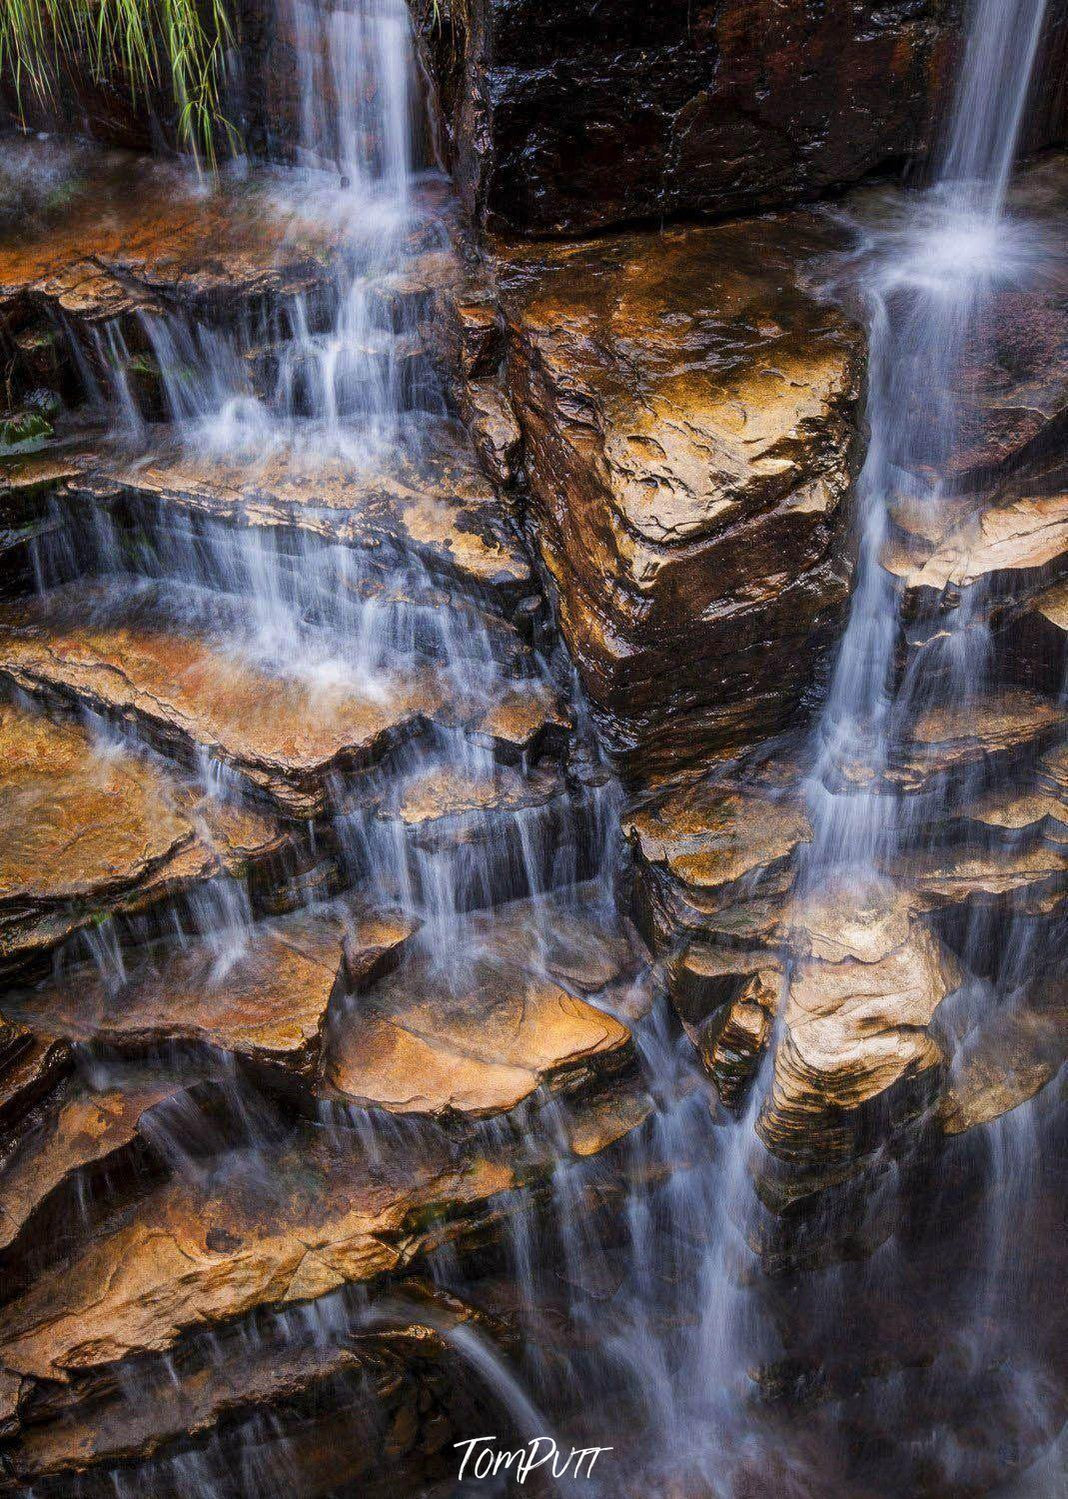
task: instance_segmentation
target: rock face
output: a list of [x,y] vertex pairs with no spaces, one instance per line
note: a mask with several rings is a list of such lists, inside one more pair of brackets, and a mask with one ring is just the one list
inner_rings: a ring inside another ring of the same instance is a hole
[[190,890],[213,876],[245,870],[250,860],[262,863],[282,851],[287,840],[273,824],[255,813],[211,803],[193,788],[129,753],[99,751],[82,727],[51,723],[12,706],[0,707],[0,761],[3,767],[0,814],[4,829],[0,875],[0,960],[8,969],[28,962],[69,935],[110,916],[140,910]]
[[861,346],[857,329],[798,284],[838,243],[835,233],[806,215],[592,241],[586,244],[501,251],[497,267],[510,333],[507,382],[523,434],[531,495],[530,528],[556,590],[560,624],[607,739],[630,776],[654,779],[729,753],[783,727],[809,681],[821,638],[845,597],[843,497],[848,486]]
[[622,221],[699,212],[730,214],[785,203],[848,183],[923,146],[933,86],[960,9],[931,0],[869,4],[840,0],[818,7],[777,5],[771,0],[663,0],[662,4],[510,0],[452,0],[444,27],[427,29],[428,50],[443,99],[454,173],[466,207],[477,220],[526,233],[574,233]]
[[[546,933],[536,909],[519,909],[504,918],[472,917],[452,936],[456,955],[448,962],[425,956],[403,963],[389,981],[355,997],[338,1015],[324,1069],[330,1087],[343,1098],[399,1114],[480,1118],[512,1110],[544,1084],[554,1092],[574,1092],[618,1073],[634,1061],[630,1032],[617,1018],[562,987],[540,962]],[[588,936],[579,929],[573,941]],[[586,939],[596,944],[595,930]]]
[[787,992],[783,1034],[776,1049],[774,1078],[759,1127],[765,1140],[779,1156],[805,1155],[825,1167],[836,1160],[851,1160],[869,1145],[891,1137],[898,1116],[917,1111],[926,1093],[933,1093],[941,1053],[928,1028],[937,1008],[960,981],[961,973],[948,950],[929,932],[909,898],[887,886],[874,886],[866,893],[853,885],[821,894],[818,900],[789,914],[790,938],[796,957]]

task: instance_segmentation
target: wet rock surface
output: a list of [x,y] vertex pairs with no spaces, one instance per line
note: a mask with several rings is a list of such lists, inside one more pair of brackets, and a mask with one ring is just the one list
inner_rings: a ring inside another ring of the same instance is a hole
[[[85,167],[66,208],[0,246],[0,313],[11,340],[14,402],[0,456],[0,1488],[49,1495],[266,1490],[280,1471],[297,1494],[451,1492],[455,1441],[505,1426],[507,1381],[492,1360],[535,1326],[537,1389],[601,1390],[595,1344],[632,1363],[681,1423],[693,1415],[649,1350],[720,1369],[726,1397],[763,1433],[832,1410],[849,1475],[817,1460],[798,1492],[939,1494],[942,1470],[922,1467],[933,1420],[980,1453],[982,1493],[1015,1463],[959,1421],[942,1374],[988,1344],[958,1303],[956,1260],[982,1220],[985,1159],[1052,1110],[1066,1050],[1062,952],[1067,869],[1063,287],[997,296],[992,336],[967,351],[955,487],[918,505],[919,472],[902,474],[880,562],[900,594],[907,637],[890,671],[895,694],[922,657],[933,691],[916,695],[887,730],[887,755],[830,770],[805,717],[848,604],[852,486],[865,440],[858,412],[864,340],[823,289],[854,239],[828,216],[787,213],[587,241],[496,245],[481,263],[457,239],[436,187],[422,186],[397,270],[373,264],[360,291],[360,332],[348,345],[335,221],[260,175],[200,197],[172,170],[119,158]],[[715,213],[808,195],[868,169],[874,142],[912,138],[938,26],[924,5],[814,16],[715,7],[662,46],[669,14],[629,18],[579,107],[561,68],[534,66],[576,18],[475,4],[457,67],[528,27],[520,71],[504,51],[485,64],[503,88],[486,108],[482,177],[464,187],[480,214],[523,229],[584,229],[640,215],[650,196]],[[870,797],[903,836],[864,848],[848,879],[813,892],[825,797]],[[920,1243],[909,1297],[842,1298],[854,1347],[825,1334],[819,1290],[851,1266]],[[375,452],[340,446],[313,402],[331,348],[354,361],[336,390],[363,416],[392,380],[390,439]],[[653,40],[643,75],[676,96],[658,138],[631,142],[632,179],[611,166],[623,113],[641,133],[646,101],[616,87]],[[759,1281],[784,1357],[757,1367],[731,1346],[740,1295]],[[922,1457],[877,1474],[884,1436],[861,1405],[881,1380],[914,1401],[897,1442]],[[1005,1379],[994,1359],[975,1376],[975,1407],[1031,1453],[1042,1423],[1006,1415]],[[528,106],[565,90],[575,110],[541,111],[521,146],[506,144],[511,87],[523,70]],[[183,360],[239,370],[208,413],[182,402]],[[989,682],[962,688],[947,640],[965,617],[985,646]],[[267,413],[256,447],[229,446],[223,411]],[[743,1480],[793,1485],[792,1456],[747,1460]],[[601,145],[552,171],[553,140],[590,127]],[[1057,157],[1033,172],[1027,192],[1062,213]],[[585,701],[624,778],[623,800],[590,735]],[[501,199],[501,164],[516,152],[535,166]],[[767,80],[738,76],[759,26]],[[35,421],[38,380],[70,410]],[[829,76],[843,81],[838,110],[813,112]],[[789,109],[772,127],[760,103],[767,86]],[[1021,952],[1041,984],[1012,987]],[[886,195],[864,193],[857,211],[886,213]],[[630,858],[614,884],[620,820]]]
[[0,741],[3,761],[4,867],[0,882],[3,961],[9,969],[109,915],[139,910],[194,888],[198,883],[247,868],[249,861],[265,861],[285,847],[285,835],[261,814],[208,802],[197,790],[145,760],[122,750],[97,748],[87,730],[72,724],[49,722],[11,705],[0,710]]
[[527,233],[576,233],[622,221],[696,213],[734,214],[810,196],[847,183],[919,147],[926,136],[932,86],[951,44],[958,10],[927,3],[865,7],[838,0],[813,14],[768,4],[720,3],[689,7],[676,0],[652,8],[638,4],[534,7],[529,0],[479,0],[445,7],[446,25],[427,30],[427,47],[444,96],[454,172],[465,206],[475,217]]
[[391,749],[435,722],[467,730],[517,757],[544,735],[547,721],[560,721],[551,697],[539,683],[527,694],[506,684],[495,700],[445,701],[446,689],[432,665],[398,659],[394,672],[385,665],[372,685],[343,677],[335,684],[279,675],[240,647],[240,615],[223,602],[207,604],[186,594],[140,588],[124,596],[116,590],[75,586],[11,608],[0,622],[0,673],[15,687],[138,726],[149,740],[181,760],[195,763],[199,754],[212,755],[290,816],[313,816],[326,808],[328,777],[343,770],[362,771],[378,763]]
[[[453,935],[458,954],[451,960],[418,958],[402,963],[390,979],[341,1009],[324,1065],[325,1079],[339,1097],[394,1113],[436,1116],[455,1114],[475,1119],[512,1110],[543,1086],[560,1093],[583,1090],[633,1065],[631,1035],[622,1021],[556,982],[551,951],[546,961],[542,949],[557,938],[537,909],[504,910],[498,917],[474,917]],[[587,934],[578,925],[569,936],[582,949]],[[588,936],[597,943],[596,925]]]
[[777,731],[793,712],[810,679],[821,636],[840,610],[846,587],[843,497],[849,484],[860,351],[858,333],[838,312],[803,289],[804,277],[841,242],[830,227],[804,215],[542,248],[502,248],[497,267],[510,335],[507,383],[525,440],[533,538],[555,587],[560,624],[606,738],[630,776],[664,778]]
[[151,1053],[171,1046],[194,1045],[303,1075],[311,1074],[318,1063],[323,1028],[331,1002],[354,973],[370,976],[386,968],[415,928],[402,917],[352,911],[340,905],[318,912],[300,913],[248,929],[219,933],[215,940],[164,953],[142,972],[132,971],[117,988],[89,970],[17,997],[8,1009],[41,1031],[122,1053]]

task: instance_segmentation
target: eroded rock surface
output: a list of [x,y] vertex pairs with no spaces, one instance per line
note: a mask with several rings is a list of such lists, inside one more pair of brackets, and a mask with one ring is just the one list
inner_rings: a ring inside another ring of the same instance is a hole
[[790,913],[791,939],[797,955],[786,998],[783,1036],[776,1050],[774,1078],[759,1124],[763,1139],[780,1155],[811,1158],[822,1164],[853,1157],[867,1145],[866,1127],[873,1144],[917,1108],[933,1089],[943,1054],[929,1028],[937,1007],[960,982],[961,972],[952,955],[929,930],[907,895],[883,884],[864,892],[853,886],[832,889]]
[[[342,675],[339,680],[317,680],[316,673],[281,675],[260,663],[251,644],[243,650],[241,612],[221,599],[208,615],[183,612],[183,593],[74,586],[10,608],[0,616],[0,674],[13,686],[136,725],[150,742],[188,764],[204,753],[219,760],[291,816],[314,816],[326,809],[329,778],[336,772],[366,770],[431,721],[464,729],[515,757],[534,746],[550,721],[560,722],[552,692],[539,683],[525,691],[506,682],[497,694],[450,695],[448,685],[433,663],[401,659],[380,669],[373,684]],[[186,607],[194,610],[204,601],[191,598]]]
[[214,803],[151,763],[120,749],[96,747],[86,730],[73,724],[52,722],[18,707],[0,706],[0,850],[0,951],[8,968],[28,960],[76,932],[110,915],[137,910],[186,891],[219,874],[234,874],[279,852],[286,840],[277,827],[257,813]]
[[180,1044],[211,1048],[291,1073],[310,1075],[318,1062],[322,1032],[332,1000],[345,988],[353,972],[364,978],[382,971],[412,933],[415,923],[400,916],[347,910],[340,905],[315,913],[297,913],[281,920],[212,935],[212,939],[165,952],[134,969],[116,986],[92,971],[65,975],[63,979],[18,997],[4,1008],[40,1030],[114,1051],[138,1053]]
[[[451,955],[435,954],[407,959],[389,980],[353,998],[338,1014],[324,1063],[325,1078],[339,1097],[399,1114],[458,1115],[476,1119],[512,1110],[544,1084],[557,1093],[580,1090],[620,1072],[634,1061],[628,1026],[574,991],[582,985],[562,974],[553,974],[553,934],[538,910],[521,903],[516,912],[472,917],[450,936]],[[621,972],[615,966],[599,989],[606,988]],[[571,941],[581,946],[581,928],[570,932]]]
[[543,248],[501,250],[497,267],[510,330],[509,387],[524,437],[532,500],[530,529],[557,593],[560,624],[610,745],[632,776],[659,777],[725,754],[780,728],[799,702],[822,636],[845,600],[843,496],[849,481],[860,350],[859,333],[839,313],[802,289],[803,275],[840,242],[829,226],[802,215]]

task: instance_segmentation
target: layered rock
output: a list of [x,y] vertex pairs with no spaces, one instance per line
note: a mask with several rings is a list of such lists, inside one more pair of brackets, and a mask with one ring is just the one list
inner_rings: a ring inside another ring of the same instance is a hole
[[3,866],[0,870],[0,949],[5,967],[24,964],[69,936],[109,917],[141,910],[190,891],[215,876],[239,874],[273,859],[287,847],[288,838],[260,814],[214,802],[153,764],[122,750],[97,748],[84,728],[50,722],[17,707],[0,707],[0,813],[4,825]]
[[776,785],[783,771],[774,767],[748,781],[738,776],[702,781],[662,798],[632,815],[626,826],[637,857],[637,900],[640,920],[664,966],[670,997],[722,1101],[731,1109],[741,1102],[767,1045],[780,1004],[787,901],[799,852],[812,836],[808,818],[795,797]]
[[[510,1111],[543,1086],[559,1094],[597,1086],[634,1063],[630,1032],[620,1020],[562,985],[553,973],[553,935],[540,910],[524,906],[502,915],[471,918],[450,934],[450,955],[435,953],[405,961],[388,981],[355,998],[338,1012],[325,1062],[325,1078],[336,1096],[393,1113],[432,1116],[458,1115],[476,1119]],[[605,989],[620,976],[616,968],[597,989]],[[581,944],[582,927],[570,935]],[[590,928],[590,942],[597,943],[596,927]]]
[[790,912],[790,937],[795,959],[787,989],[783,1034],[776,1049],[774,1078],[760,1120],[761,1135],[777,1155],[812,1160],[822,1166],[850,1160],[886,1138],[921,1107],[934,1091],[943,1054],[929,1028],[936,1009],[961,981],[961,971],[950,953],[927,928],[909,895],[880,883],[865,891],[853,885],[832,888]]
[[260,664],[253,649],[241,650],[241,613],[223,599],[205,613],[202,600],[173,591],[102,589],[77,585],[7,609],[0,621],[0,674],[8,683],[52,701],[75,704],[133,725],[153,744],[189,763],[206,754],[228,766],[248,785],[291,816],[313,816],[326,810],[329,779],[339,772],[367,770],[401,742],[418,736],[429,722],[458,728],[516,758],[540,745],[548,726],[561,723],[552,690],[541,682],[523,689],[505,681],[495,694],[450,695],[447,682],[431,663],[399,659],[392,670],[384,664],[370,686],[353,679],[322,683],[314,675],[281,675]]
[[42,986],[5,1004],[5,1010],[40,1031],[103,1047],[110,1053],[150,1053],[176,1047],[219,1052],[289,1074],[311,1076],[318,1063],[323,1030],[332,1001],[357,974],[364,983],[389,968],[414,930],[414,922],[397,914],[352,911],[339,904],[318,912],[295,914],[276,922],[213,934],[210,940],[167,951],[137,966],[116,986],[93,972],[68,974],[59,982]]
[[829,227],[803,215],[560,246],[501,251],[497,264],[510,335],[507,382],[523,433],[531,497],[529,527],[556,592],[560,625],[608,742],[630,776],[662,777],[736,750],[782,727],[806,689],[822,638],[845,596],[843,496],[848,486],[860,349],[859,334],[840,314],[802,289],[804,275],[841,242]]

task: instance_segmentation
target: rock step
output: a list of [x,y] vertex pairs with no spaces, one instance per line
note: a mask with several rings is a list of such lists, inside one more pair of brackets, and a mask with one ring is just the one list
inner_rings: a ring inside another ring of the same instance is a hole
[[1054,700],[1022,688],[1004,687],[961,700],[944,702],[918,714],[904,740],[892,749],[887,775],[888,784],[908,794],[958,784],[976,773],[1002,775],[1009,765],[1030,761],[1063,735],[1067,717],[1062,707]]
[[1065,1001],[1065,982],[1063,978],[1036,985],[1025,1008],[998,1006],[964,1040],[951,1061],[945,1091],[939,1106],[939,1123],[947,1135],[955,1135],[992,1122],[1036,1096],[1056,1076],[1068,1058],[1068,1005]]
[[406,1267],[418,1253],[459,1232],[463,1220],[493,1210],[492,1198],[514,1186],[514,1168],[473,1155],[458,1158],[427,1147],[417,1160],[410,1144],[390,1155],[380,1150],[372,1166],[360,1157],[350,1138],[334,1141],[322,1131],[302,1125],[278,1146],[228,1153],[196,1175],[159,1183],[65,1264],[37,1278],[29,1290],[0,1311],[0,1365],[17,1376],[69,1383],[106,1370],[133,1355],[164,1352],[192,1329],[239,1317],[259,1307],[296,1305],[349,1283],[365,1282]]
[[30,601],[0,607],[0,679],[51,704],[95,712],[133,728],[157,748],[187,763],[217,762],[289,816],[308,819],[328,810],[330,780],[340,773],[367,771],[397,746],[434,727],[462,733],[507,760],[534,753],[567,725],[554,692],[539,680],[451,684],[438,667],[400,660],[377,664],[371,680],[346,663],[343,642],[311,638],[293,646],[293,674],[283,677],[259,662],[240,603],[194,590],[110,587],[75,584]]
[[366,983],[395,964],[417,924],[396,912],[375,913],[352,902],[339,902],[248,927],[214,932],[204,941],[147,950],[129,963],[122,982],[108,983],[93,969],[71,971],[1,1002],[5,1016],[41,1033],[100,1048],[109,1056],[166,1056],[177,1047],[184,1055],[225,1056],[311,1085],[318,1066],[322,1036],[330,1005],[354,978]]
[[285,1136],[227,1152],[196,1170],[154,1184],[60,1263],[35,1278],[31,1286],[0,1309],[0,1370],[18,1387],[18,1403],[33,1407],[35,1386],[46,1399],[57,1395],[54,1384],[89,1393],[118,1378],[126,1361],[167,1354],[192,1334],[247,1316],[312,1302],[343,1287],[378,1284],[444,1244],[497,1237],[517,1186],[544,1181],[564,1152],[594,1153],[615,1143],[646,1116],[637,1095],[626,1091],[612,1102],[599,1097],[553,1117],[557,1130],[538,1120],[503,1154],[499,1134],[483,1145],[476,1134],[459,1143],[438,1133],[382,1132],[373,1151],[359,1149],[359,1135],[297,1121]]
[[537,892],[570,885],[596,875],[596,791],[571,780],[558,766],[544,762],[532,768],[467,763],[446,753],[445,758],[416,758],[415,769],[405,772],[402,758],[335,799],[334,831],[345,868],[407,908],[462,911],[495,906]]
[[210,522],[225,530],[249,531],[261,546],[279,546],[275,538],[293,532],[293,544],[336,544],[356,550],[367,570],[380,575],[417,574],[508,616],[537,589],[523,545],[455,427],[436,424],[427,427],[418,452],[405,452],[402,444],[380,470],[323,457],[307,472],[281,458],[254,465],[200,459],[169,446],[135,462],[87,445],[81,452],[41,455],[35,463],[41,478],[33,481],[34,466],[28,459],[19,464],[19,483],[0,488],[1,518],[9,527],[40,522],[50,499],[68,499],[73,512],[84,514],[86,505],[104,506],[167,547],[166,530],[180,513],[203,523],[202,545],[211,546]]
[[162,1163],[151,1148],[153,1115],[158,1129],[167,1129],[163,1119],[168,1107],[185,1095],[186,1083],[163,1077],[124,1089],[88,1086],[78,1078],[70,1078],[24,1124],[0,1174],[0,1268],[3,1274],[5,1300],[22,1288],[28,1273],[57,1257],[85,1232],[95,1216],[114,1209],[161,1174]]
[[[136,1399],[120,1387],[98,1397],[31,1411],[18,1443],[6,1453],[13,1480],[33,1484],[35,1495],[60,1495],[75,1481],[81,1494],[110,1491],[108,1467],[122,1463],[127,1482],[135,1481],[141,1494],[171,1493],[165,1459],[194,1441],[200,1450],[213,1439],[226,1441],[229,1449],[215,1454],[222,1472],[231,1473],[234,1445],[242,1441],[234,1425],[260,1413],[282,1422],[290,1472],[304,1431],[343,1418],[344,1426],[328,1444],[333,1479],[352,1468],[353,1481],[398,1469],[412,1447],[421,1459],[461,1438],[470,1396],[457,1389],[455,1363],[443,1334],[465,1323],[486,1320],[466,1306],[418,1281],[407,1279],[380,1312],[332,1298],[331,1314],[317,1320],[315,1338],[296,1337],[284,1316],[243,1323],[182,1349],[182,1358],[137,1370]],[[256,1445],[272,1435],[255,1432]]]
[[385,981],[358,991],[333,1010],[324,1051],[323,1074],[328,1090],[339,1099],[390,1113],[477,1120],[513,1110],[543,1087],[558,1095],[599,1088],[635,1062],[629,1027],[610,1011],[628,986],[628,1008],[633,1014],[637,985],[638,950],[559,897],[517,903],[461,920],[429,946],[417,946]]
[[[993,601],[1030,594],[1062,578],[1068,570],[1068,493],[1040,494],[997,497],[989,503],[966,508],[965,502],[949,503],[946,529],[933,520],[930,529],[908,512],[898,514],[898,527],[912,525],[921,539],[919,547],[895,548],[883,563],[903,583],[907,611],[914,615],[940,607],[956,607],[964,593],[979,589]],[[916,558],[915,550],[928,553]]]
[[27,968],[74,934],[91,930],[104,920],[160,911],[205,889],[208,883],[221,877],[244,882],[254,900],[263,881],[279,883],[295,850],[292,836],[260,813],[224,805],[145,758],[113,746],[100,747],[85,728],[70,722],[58,722],[6,703],[0,709],[0,969],[6,972]]
[[[276,173],[254,170],[241,185],[228,180],[211,192],[178,165],[118,151],[87,148],[71,159],[61,213],[34,215],[28,231],[0,246],[0,315],[11,316],[28,303],[65,314],[68,319],[94,323],[160,306],[186,310],[205,318],[230,318],[252,306],[301,294],[328,293],[335,285],[337,261],[349,242],[351,227],[325,194],[292,182],[290,195]],[[405,247],[412,258],[403,277],[388,265],[372,280],[385,308],[425,298],[459,278],[453,253],[430,243],[415,214],[416,228]],[[14,144],[30,175],[55,172],[49,146],[28,139]]]
[[[361,342],[347,341],[341,347],[333,371],[343,403],[351,401],[358,416],[368,391],[388,389],[394,393],[399,412],[441,412],[442,400],[440,382],[435,378],[437,346],[428,332],[419,328],[398,333],[389,327],[370,330]],[[242,358],[252,393],[270,404],[279,390],[285,390],[287,410],[298,416],[312,419],[320,413],[323,357],[334,336],[329,330],[320,337],[311,336],[299,342],[281,339],[252,346]]]

